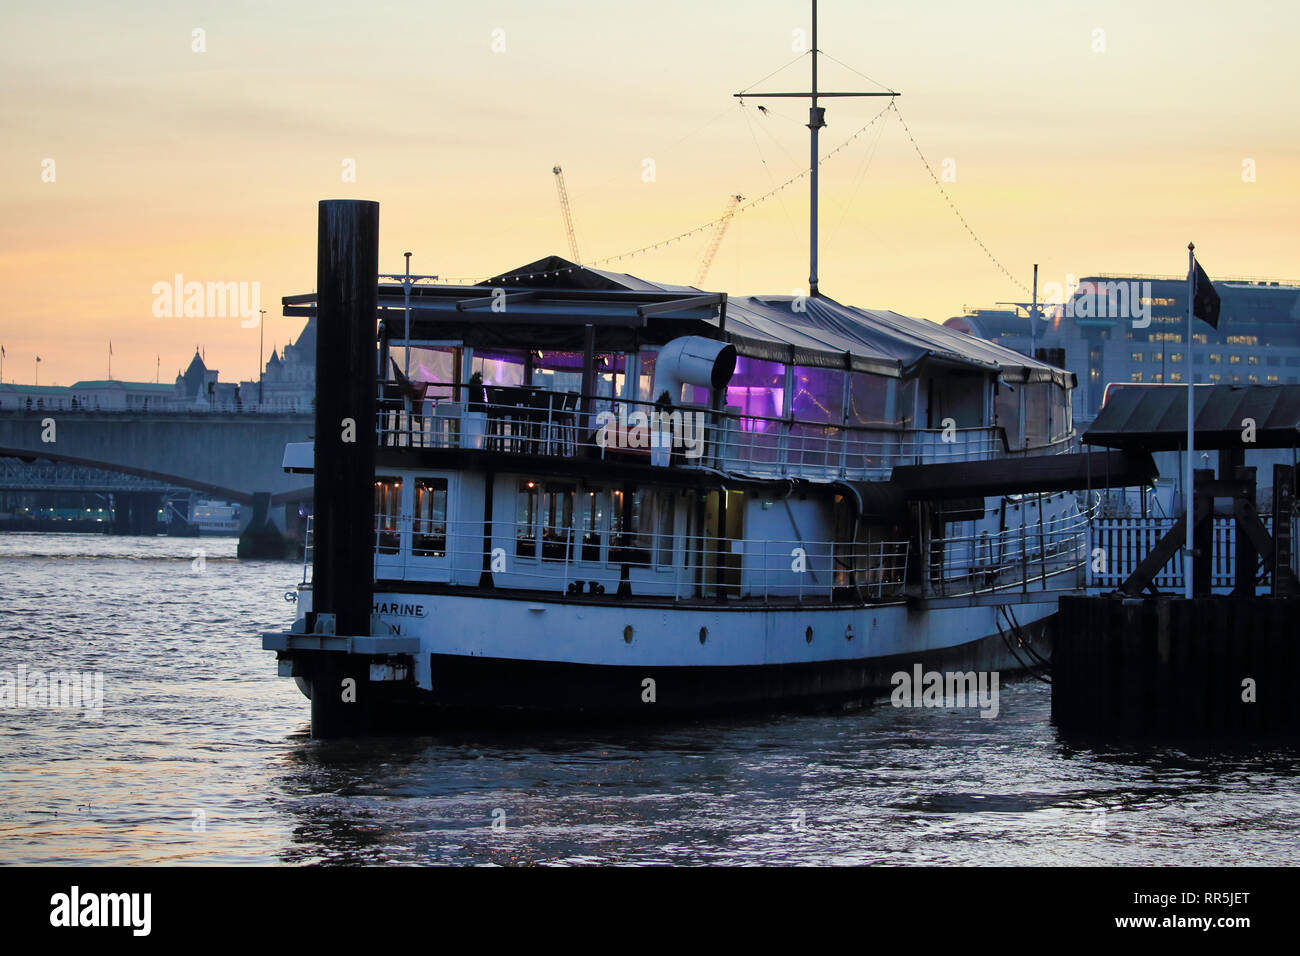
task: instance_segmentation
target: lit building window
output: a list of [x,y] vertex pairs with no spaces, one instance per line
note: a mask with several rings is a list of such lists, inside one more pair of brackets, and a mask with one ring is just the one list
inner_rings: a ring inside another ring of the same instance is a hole
[[1134,383],[1141,383],[1143,380],[1143,376],[1141,372],[1132,372],[1131,375],[1130,381]]

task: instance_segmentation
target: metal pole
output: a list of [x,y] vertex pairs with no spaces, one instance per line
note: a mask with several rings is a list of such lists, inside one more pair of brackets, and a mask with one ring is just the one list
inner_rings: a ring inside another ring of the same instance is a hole
[[811,100],[809,126],[811,133],[810,182],[810,261],[809,292],[810,296],[819,296],[818,263],[818,149],[819,129],[824,126],[823,111],[818,108],[817,73],[817,0],[812,0],[812,32]]
[[410,344],[411,328],[410,299],[411,283],[410,262],[411,252],[404,253],[405,260],[404,299],[405,322],[404,374],[409,381],[410,370],[409,366],[410,360]]
[[1187,431],[1187,455],[1184,472],[1184,484],[1186,527],[1186,535],[1184,561],[1185,597],[1190,600],[1194,596],[1193,573],[1193,512],[1194,424],[1194,366],[1192,330],[1194,302],[1194,243],[1189,243],[1187,322],[1187,351],[1188,371],[1186,427]]
[[1039,318],[1039,313],[1037,301],[1038,264],[1034,264],[1033,270],[1033,290],[1030,317],[1031,339],[1031,349],[1030,358],[1036,358],[1036,324]]

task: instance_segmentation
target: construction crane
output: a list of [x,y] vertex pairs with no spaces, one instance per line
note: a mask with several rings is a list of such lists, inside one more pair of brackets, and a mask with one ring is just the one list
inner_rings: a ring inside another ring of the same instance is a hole
[[697,286],[701,287],[716,255],[723,237],[740,203],[744,197],[738,194],[730,197],[724,210],[723,215],[718,222],[700,267],[696,282]]
[[576,238],[571,211],[561,166],[555,165],[552,171],[555,177],[557,190],[567,235],[572,261],[580,264],[581,261]]

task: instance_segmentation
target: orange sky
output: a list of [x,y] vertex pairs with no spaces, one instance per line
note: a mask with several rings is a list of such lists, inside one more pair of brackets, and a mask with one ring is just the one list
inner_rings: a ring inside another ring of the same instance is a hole
[[[454,9],[428,3],[315,3],[130,4],[54,3],[7,11],[0,39],[0,342],[5,346],[4,380],[29,382],[39,353],[42,385],[104,377],[111,338],[114,378],[153,380],[157,355],[169,381],[200,344],[225,381],[256,376],[258,331],[233,318],[154,318],[152,286],[181,272],[187,280],[260,282],[268,350],[295,336],[302,322],[279,316],[279,297],[314,287],[315,205],[320,198],[367,198],[381,202],[381,266],[397,273],[408,249],[417,272],[480,277],[552,253],[568,255],[550,167],[563,164],[585,262],[641,247],[717,217],[731,192],[755,198],[807,166],[806,105],[790,100],[740,107],[731,96],[796,57],[794,31],[809,26],[805,0],[716,3],[483,2]],[[987,247],[1027,285],[1035,261],[1045,283],[1097,271],[1179,274],[1191,239],[1210,275],[1299,278],[1300,92],[1293,46],[1300,14],[1291,4],[932,2],[924,5],[821,0],[821,50],[904,94],[898,106],[937,173],[949,158],[957,179],[944,187]],[[822,292],[848,302],[941,320],[968,307],[1024,297],[972,241],[930,181],[892,115],[822,166]],[[705,284],[733,293],[788,293],[807,284],[807,188],[804,182],[735,218]],[[708,237],[703,234],[609,267],[665,281],[693,283]],[[879,111],[882,100],[828,100],[825,154]],[[823,60],[822,88],[880,89],[842,66]],[[806,56],[757,89],[804,89],[808,81]],[[643,159],[655,160],[655,182],[642,181]],[[341,180],[347,159],[355,161],[356,183]],[[1242,181],[1245,159],[1254,160],[1256,182]]]

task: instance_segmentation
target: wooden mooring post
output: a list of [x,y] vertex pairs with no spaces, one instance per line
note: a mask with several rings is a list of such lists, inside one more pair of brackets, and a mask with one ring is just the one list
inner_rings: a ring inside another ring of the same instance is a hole
[[[1160,594],[1153,583],[1158,572],[1178,551],[1186,527],[1180,519],[1114,593],[1097,596],[1067,596],[1060,598],[1052,660],[1052,716],[1061,732],[1080,735],[1180,738],[1228,736],[1247,737],[1300,736],[1300,593],[1292,567],[1290,526],[1294,504],[1295,468],[1281,465],[1274,467],[1273,528],[1271,535],[1256,510],[1255,469],[1233,465],[1231,479],[1214,480],[1210,472],[1197,472],[1194,508],[1195,598]],[[1214,498],[1232,498],[1235,523],[1235,586],[1231,595],[1211,595],[1209,574],[1215,555],[1211,531]],[[1270,594],[1256,594],[1256,571],[1261,567],[1271,581]]]
[[1063,733],[1168,737],[1212,736],[1300,736],[1300,696],[1295,685],[1300,666],[1300,598],[1208,596],[1189,600],[1180,597],[1124,598],[1109,596],[1061,598],[1052,663],[1052,717]]

